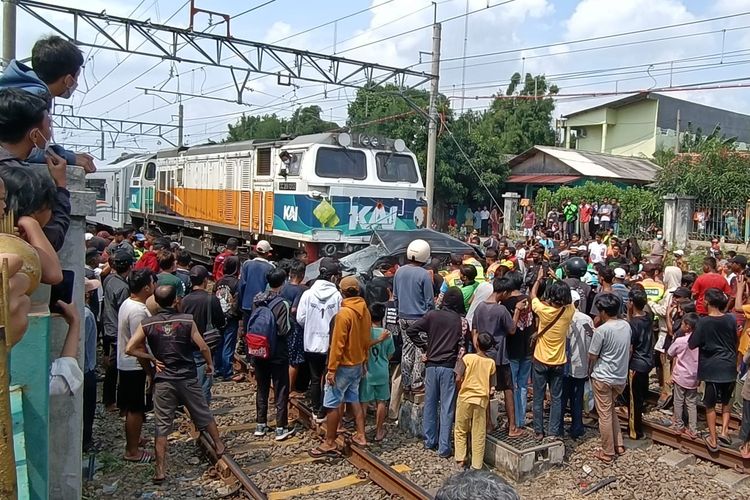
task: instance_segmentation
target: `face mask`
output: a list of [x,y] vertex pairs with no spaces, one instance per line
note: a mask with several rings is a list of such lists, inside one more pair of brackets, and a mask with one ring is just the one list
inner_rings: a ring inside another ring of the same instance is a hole
[[39,133],[45,140],[44,145],[45,146],[41,147],[34,143],[34,147],[30,156],[34,155],[39,154],[45,155],[50,150],[52,143],[52,132],[48,141],[40,130]]
[[66,86],[66,90],[59,96],[64,99],[69,99],[75,91],[77,89],[78,83],[78,82],[74,80],[74,82],[71,86],[67,86],[67,83]]

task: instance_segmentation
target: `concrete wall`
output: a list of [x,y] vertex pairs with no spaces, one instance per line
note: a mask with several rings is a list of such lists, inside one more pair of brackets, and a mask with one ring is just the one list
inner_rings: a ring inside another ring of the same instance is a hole
[[[51,499],[63,499],[80,498],[82,491],[82,390],[74,396],[54,398],[50,400],[50,423],[49,442],[51,453],[49,466],[50,470],[49,495]],[[82,319],[84,299],[85,221],[87,215],[95,215],[96,202],[94,193],[85,190],[84,170],[79,167],[71,167],[68,171],[68,188],[71,194],[71,222],[63,248],[58,253],[63,269],[74,271],[76,276],[73,296]],[[51,324],[50,349],[50,360],[58,357],[68,330],[67,325],[61,317],[53,317]],[[78,355],[79,366],[83,367],[84,343],[83,320]]]
[[[66,322],[60,316],[50,316],[47,306],[49,299],[49,286],[41,286],[32,297],[33,308],[30,317],[30,325],[23,339],[11,350],[11,383],[22,386],[23,395],[27,458],[29,466],[29,479],[32,498],[46,498],[64,500],[82,498],[82,390],[72,396],[61,396],[50,399],[48,390],[50,362],[59,356],[68,331]],[[63,247],[58,254],[63,270],[72,270],[75,274],[74,302],[78,305],[79,313],[83,319],[84,290],[84,240],[86,215],[95,215],[95,194],[85,190],[83,169],[79,167],[68,167],[68,188],[71,194],[71,223]],[[79,366],[83,367],[83,321],[81,321],[80,341],[78,355]],[[46,170],[47,166],[35,165],[29,168],[42,168]]]
[[586,151],[601,152],[602,125],[594,125],[585,127],[586,133],[586,137],[582,137],[580,131],[577,138],[576,147],[575,149]]

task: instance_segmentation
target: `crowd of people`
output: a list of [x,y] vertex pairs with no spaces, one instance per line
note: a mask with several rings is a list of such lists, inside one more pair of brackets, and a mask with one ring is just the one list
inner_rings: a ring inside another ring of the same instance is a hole
[[[154,482],[165,480],[167,443],[178,406],[184,406],[198,429],[208,432],[219,457],[225,450],[210,409],[213,382],[240,382],[246,375],[232,372],[235,352],[248,358],[256,385],[256,436],[285,440],[296,432],[288,417],[288,399],[302,397],[306,387],[317,421],[326,427],[326,440],[308,452],[314,457],[339,457],[336,438],[341,429],[353,424],[353,442],[361,446],[387,439],[386,419],[397,419],[406,394],[424,396],[423,427],[424,447],[473,469],[482,468],[486,432],[501,427],[510,439],[530,434],[539,440],[564,437],[565,415],[570,414],[569,434],[574,440],[584,436],[583,412],[597,411],[602,446],[595,457],[608,464],[625,452],[615,407],[627,406],[630,438],[644,438],[643,418],[652,372],[661,385],[657,409],[672,410],[672,426],[689,437],[697,437],[697,401],[701,391],[709,428],[703,439],[711,452],[729,444],[729,417],[734,406],[742,409],[741,455],[750,458],[750,384],[744,384],[750,357],[750,300],[747,259],[712,243],[699,275],[689,270],[683,251],[672,252],[659,231],[645,254],[634,238],[621,241],[616,236],[621,213],[616,199],[566,204],[540,220],[530,205],[523,210],[523,239],[515,242],[499,235],[504,216],[498,207],[465,212],[470,241],[484,248],[439,261],[425,240],[413,240],[398,265],[379,266],[370,279],[347,274],[335,257],[318,260],[316,277],[307,280],[307,255],[300,250],[290,259],[277,259],[269,241],[259,240],[245,260],[238,254],[242,242],[230,237],[210,270],[168,237],[152,229],[142,233],[127,228],[86,234],[86,248],[83,370],[75,361],[81,319],[72,304],[57,303],[71,330],[51,375],[52,394],[84,390],[84,449],[95,446],[92,433],[97,397],[97,348],[102,346],[102,404],[124,416],[125,460],[144,464],[156,460]],[[68,98],[75,88],[84,58],[74,45],[55,36],[38,41],[32,52],[32,69],[13,61],[0,80],[0,204],[14,219],[19,236],[35,248],[42,261],[41,282],[55,285],[64,279],[58,256],[71,220],[65,168],[71,162],[93,171],[91,159],[53,146],[49,112],[52,97]],[[24,329],[29,303],[23,297],[30,280],[21,274],[17,256],[9,255],[12,275],[10,304],[15,328]],[[141,434],[147,412],[154,410],[155,456],[146,450]],[[274,389],[275,430],[268,427],[270,389]],[[375,412],[375,430],[366,434],[367,411]],[[502,399],[506,420],[492,420]],[[47,162],[47,171],[27,166],[27,161]],[[530,393],[532,401],[530,422],[526,404]]]

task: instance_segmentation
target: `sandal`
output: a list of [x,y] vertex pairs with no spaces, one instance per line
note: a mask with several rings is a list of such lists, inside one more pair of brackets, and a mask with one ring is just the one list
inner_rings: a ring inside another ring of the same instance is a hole
[[337,449],[331,450],[325,450],[318,446],[308,451],[308,454],[313,458],[337,458],[341,456],[341,453]]
[[613,464],[615,460],[615,458],[608,455],[602,450],[601,449],[597,451],[596,451],[593,456],[604,464],[609,465]]
[[153,484],[158,485],[159,485],[165,482],[166,478],[166,476],[160,478],[156,477],[153,477],[152,480]]
[[237,383],[245,381],[245,375],[243,374],[239,374],[232,377],[231,378],[232,381]]
[[146,451],[142,449],[141,454],[138,458],[123,457],[124,460],[128,462],[138,463],[143,464],[147,464],[151,463],[154,459],[153,455]]
[[626,450],[624,446],[621,446],[616,448],[616,455],[619,456],[623,456],[626,452]]
[[712,445],[709,441],[710,437],[709,436],[705,436],[702,438],[707,448],[710,452],[715,453],[719,452],[720,450],[719,446],[716,444]]
[[750,444],[746,444],[739,449],[741,455],[743,459],[750,459]]
[[718,445],[731,446],[732,442],[730,437],[719,435],[718,438]]

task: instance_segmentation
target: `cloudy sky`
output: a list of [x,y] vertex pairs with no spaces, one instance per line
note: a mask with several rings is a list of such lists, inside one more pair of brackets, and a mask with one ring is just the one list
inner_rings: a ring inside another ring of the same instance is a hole
[[[556,116],[617,98],[591,97],[596,93],[619,92],[693,84],[733,85],[750,83],[750,0],[467,0],[437,0],[437,19],[443,21],[440,90],[452,98],[454,109],[485,109],[492,94],[504,88],[513,72],[545,74],[566,96],[558,100]],[[394,66],[428,71],[434,6],[429,0],[241,0],[196,0],[196,6],[233,15],[261,6],[231,21],[231,34],[236,38],[260,41]],[[166,61],[156,58],[82,46],[87,62],[79,87],[70,102],[76,115],[169,124],[176,124],[176,91],[233,100],[238,96],[229,69]],[[300,81],[294,86],[279,86],[276,78],[251,75],[243,95],[243,104],[183,96],[185,111],[185,142],[190,145],[224,138],[228,124],[243,113],[288,115],[299,105],[319,104],[326,119],[345,123],[347,104],[356,90]],[[185,28],[189,21],[189,8],[185,0],[52,0],[48,3],[171,25]],[[675,92],[672,96],[750,114],[749,88]],[[27,57],[35,40],[54,30],[18,9],[17,57]],[[126,151],[151,150],[170,146],[156,137],[107,136],[107,159]],[[101,134],[57,129],[56,141],[68,144],[98,145]],[[197,15],[194,29],[218,34],[225,33],[225,24],[211,26],[221,18]],[[47,12],[44,18],[69,33],[71,17]],[[79,38],[84,43],[102,43],[105,37],[81,26]],[[107,34],[124,41],[124,31],[110,27]],[[160,95],[147,95],[136,87],[164,90]],[[143,39],[133,34],[130,43],[137,46]],[[196,54],[185,46],[183,54]],[[341,17],[337,22],[312,29]],[[236,57],[228,62],[240,65]]]

